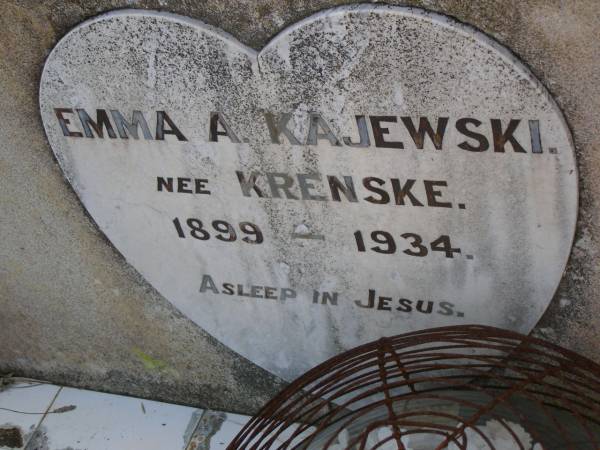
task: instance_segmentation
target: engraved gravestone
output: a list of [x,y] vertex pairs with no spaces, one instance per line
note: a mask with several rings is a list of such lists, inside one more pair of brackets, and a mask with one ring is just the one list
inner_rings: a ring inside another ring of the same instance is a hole
[[577,213],[577,178],[573,145],[564,118],[546,90],[513,55],[483,34],[443,16],[416,9],[382,6],[352,6],[323,11],[284,30],[258,53],[221,31],[194,20],[165,13],[125,10],[102,15],[78,26],[60,41],[47,60],[41,81],[40,108],[47,136],[63,172],[89,213],[120,253],[168,300],[214,337],[257,364],[288,379],[337,352],[381,336],[441,325],[481,323],[528,332],[544,312],[559,282],[570,251]]

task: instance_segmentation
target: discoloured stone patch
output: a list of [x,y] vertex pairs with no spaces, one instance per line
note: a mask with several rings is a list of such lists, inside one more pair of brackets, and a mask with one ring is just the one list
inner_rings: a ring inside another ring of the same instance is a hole
[[50,450],[46,427],[44,425],[40,425],[33,431],[27,435],[26,434],[25,440],[27,443],[25,450]]
[[139,359],[147,370],[161,370],[167,368],[167,363],[163,361],[156,359],[145,353],[141,350],[135,347],[132,351]]
[[218,432],[223,424],[226,420],[227,416],[225,413],[208,410],[203,412],[202,416],[195,430],[192,435],[186,450],[210,450],[212,437]]
[[[183,438],[185,443],[191,443],[193,434],[196,430],[201,419],[204,413],[202,410],[198,410],[193,413],[187,426]],[[190,449],[188,447],[186,450]]]
[[15,448],[21,448],[23,445],[23,438],[21,430],[17,427],[11,426],[0,426],[0,447]]

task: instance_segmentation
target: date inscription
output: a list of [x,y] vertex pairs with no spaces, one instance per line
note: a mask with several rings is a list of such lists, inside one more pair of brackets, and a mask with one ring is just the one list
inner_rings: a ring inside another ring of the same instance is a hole
[[[400,235],[404,242],[408,247],[402,250],[402,253],[412,256],[419,257],[426,257],[430,252],[439,252],[444,253],[447,258],[453,258],[455,253],[460,254],[462,249],[453,247],[452,246],[449,235],[442,235],[428,244],[428,246],[424,244],[423,237],[415,233],[407,232]],[[372,242],[378,244],[367,248],[362,231],[355,231],[354,236],[356,245],[358,252],[365,252],[368,250],[382,254],[395,254],[398,250],[398,246],[396,241],[390,232],[381,230],[377,230],[370,233],[370,238]]]
[[[212,237],[224,242],[235,242],[238,238],[238,233],[232,224],[224,220],[212,220],[210,230],[206,228],[204,222],[197,218],[193,218],[181,219],[176,217],[172,222],[179,238],[184,239],[190,237],[202,241],[207,241]],[[257,225],[250,222],[243,221],[238,224],[238,228],[243,236],[241,240],[246,243],[253,244],[261,244],[264,240],[263,233]]]

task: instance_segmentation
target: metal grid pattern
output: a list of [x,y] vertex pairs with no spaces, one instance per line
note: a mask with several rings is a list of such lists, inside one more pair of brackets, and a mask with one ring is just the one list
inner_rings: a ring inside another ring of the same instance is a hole
[[435,449],[468,450],[472,449],[531,450],[558,449],[600,449],[600,365],[572,352],[538,339],[495,328],[474,325],[438,328],[380,339],[334,357],[311,370],[293,382],[256,415],[229,445],[227,449],[393,449],[408,450]]

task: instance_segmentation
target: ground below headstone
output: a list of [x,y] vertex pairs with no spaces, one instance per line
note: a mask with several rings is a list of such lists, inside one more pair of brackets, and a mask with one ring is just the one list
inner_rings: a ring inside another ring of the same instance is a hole
[[0,393],[0,450],[81,450],[133,450],[137,449],[152,450],[178,449],[185,450],[205,450],[224,449],[250,418],[245,416],[216,411],[205,410],[136,398],[76,389],[38,382],[29,381],[12,384]]

